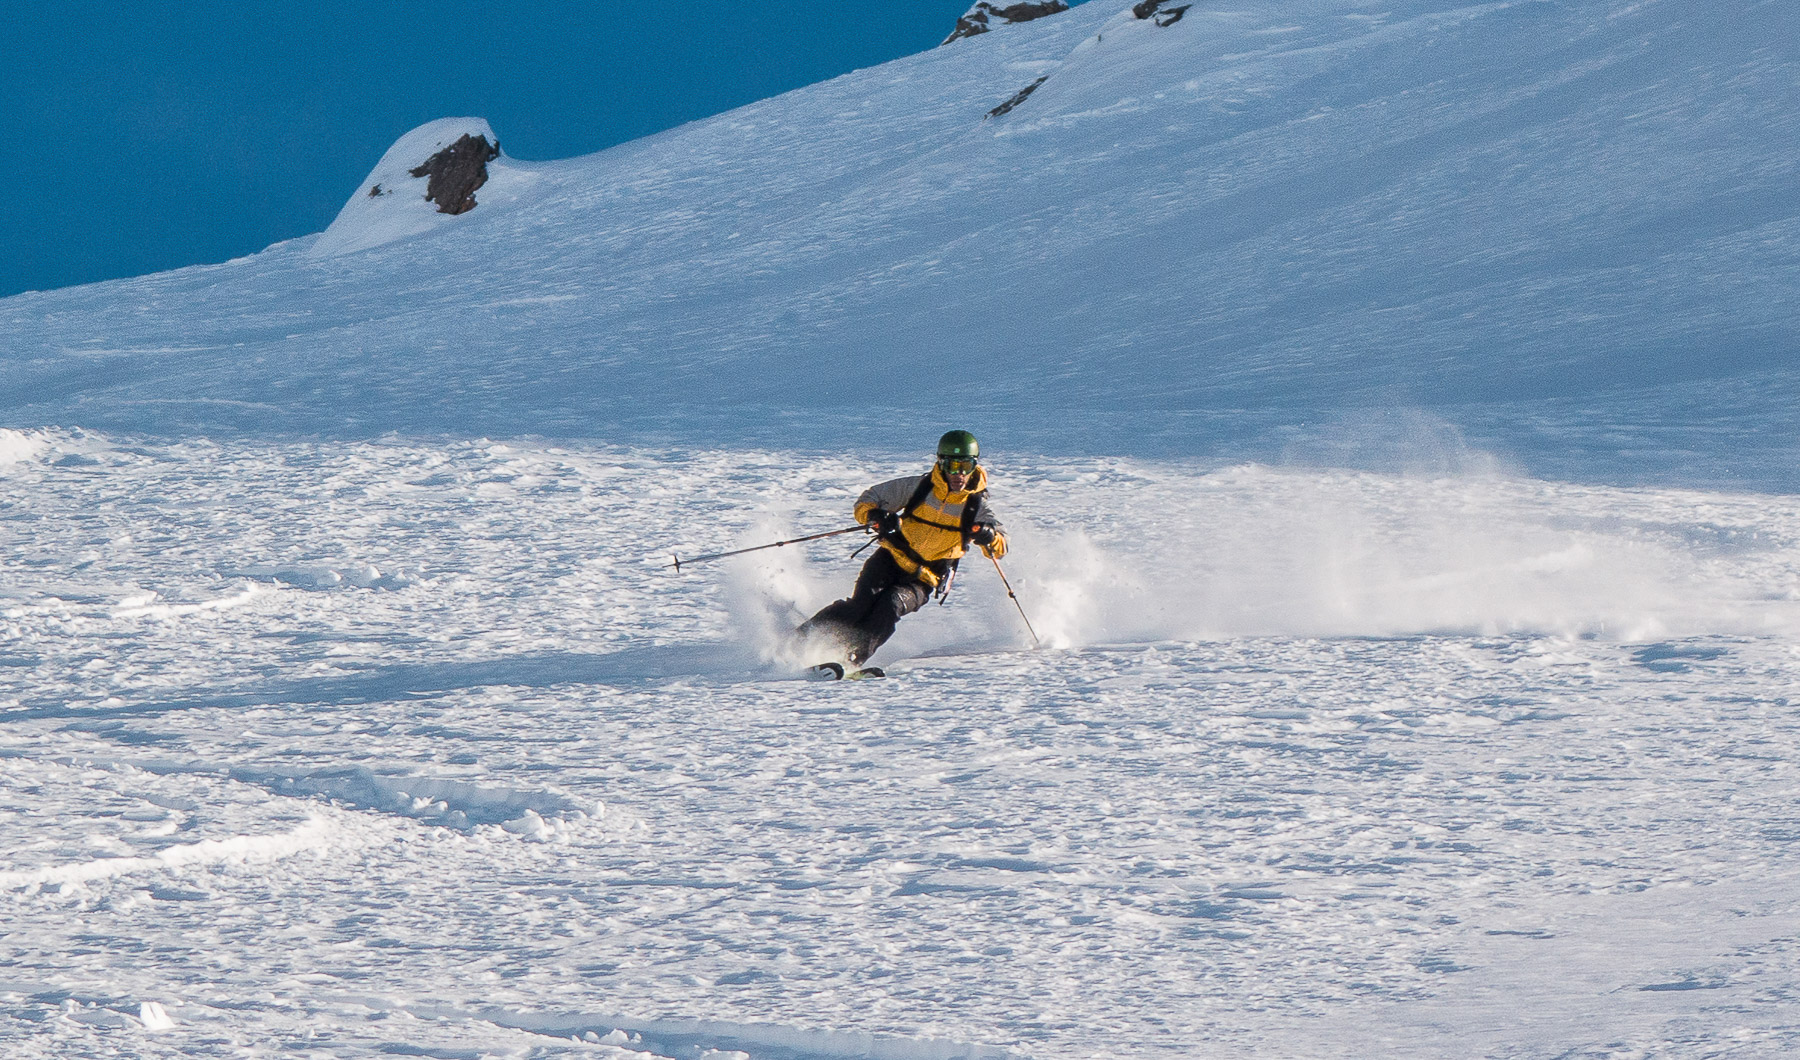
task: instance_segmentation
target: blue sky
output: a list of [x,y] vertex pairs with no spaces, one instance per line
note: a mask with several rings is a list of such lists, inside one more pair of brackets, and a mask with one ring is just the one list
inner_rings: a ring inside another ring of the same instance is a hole
[[0,296],[224,260],[324,228],[387,146],[403,132],[435,117],[485,116],[513,157],[539,160],[584,154],[810,83],[935,46],[969,5],[965,0],[916,0],[858,5],[799,0],[688,3],[362,2],[129,4],[0,0],[0,106],[10,137],[10,187],[0,199]]

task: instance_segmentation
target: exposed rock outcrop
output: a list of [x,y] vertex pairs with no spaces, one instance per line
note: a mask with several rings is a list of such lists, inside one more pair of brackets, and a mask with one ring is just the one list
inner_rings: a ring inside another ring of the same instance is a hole
[[989,112],[987,117],[991,119],[1005,115],[1021,104],[1047,80],[1048,74],[1037,79],[1018,92],[1012,97]]
[[981,0],[958,20],[955,29],[941,44],[946,45],[955,40],[987,32],[996,25],[1020,23],[1068,10],[1069,5],[1063,0],[1039,0],[1015,3],[1003,6]]
[[440,213],[458,215],[473,209],[477,204],[473,194],[488,180],[487,163],[500,155],[498,143],[490,144],[485,136],[472,136],[465,133],[459,140],[433,155],[421,165],[408,171],[413,178],[428,178],[425,200],[436,203]]
[[1153,19],[1158,26],[1166,27],[1180,20],[1192,3],[1176,3],[1171,0],[1140,0],[1132,9],[1134,15],[1140,20]]

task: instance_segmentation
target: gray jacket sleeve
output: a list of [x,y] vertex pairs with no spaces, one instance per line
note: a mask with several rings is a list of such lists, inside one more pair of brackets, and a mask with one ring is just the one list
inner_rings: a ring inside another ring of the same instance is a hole
[[984,492],[982,499],[981,508],[978,514],[979,523],[988,524],[994,527],[998,531],[1004,534],[1004,526],[990,502],[990,493]]
[[894,479],[869,487],[858,498],[855,506],[872,505],[886,511],[899,511],[908,501],[924,476],[914,475]]

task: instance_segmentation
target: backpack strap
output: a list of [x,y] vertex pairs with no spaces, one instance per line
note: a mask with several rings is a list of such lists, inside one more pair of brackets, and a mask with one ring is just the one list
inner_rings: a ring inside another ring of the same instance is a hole
[[[933,568],[933,564],[923,558],[905,537],[902,531],[890,536],[883,536],[881,540],[901,553],[920,569]],[[932,474],[928,471],[922,478],[910,497],[897,514],[903,519],[911,517],[914,511],[930,494],[933,488]]]
[[981,511],[985,494],[985,489],[973,493],[965,503],[963,508],[960,529],[962,534],[964,549],[968,547]]
[[930,494],[933,488],[933,482],[932,473],[928,471],[921,479],[908,501],[901,508],[899,514],[903,517],[911,517],[914,511]]

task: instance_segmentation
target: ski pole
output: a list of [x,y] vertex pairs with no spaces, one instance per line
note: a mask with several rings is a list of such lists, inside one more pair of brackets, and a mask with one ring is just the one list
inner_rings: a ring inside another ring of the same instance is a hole
[[1009,596],[1015,604],[1034,642],[1034,648],[1041,648],[1041,643],[1030,623],[1018,598],[999,563],[997,557],[989,553],[989,557],[996,569]]
[[694,557],[684,561],[677,555],[673,556],[673,568],[679,572],[684,563],[691,564],[724,558],[762,550],[867,530],[865,525],[858,525],[837,530],[740,549]]

